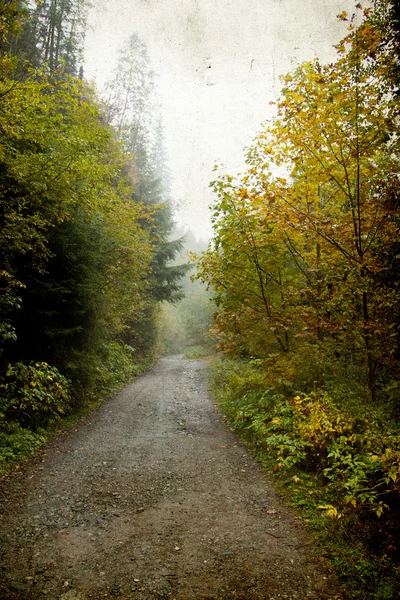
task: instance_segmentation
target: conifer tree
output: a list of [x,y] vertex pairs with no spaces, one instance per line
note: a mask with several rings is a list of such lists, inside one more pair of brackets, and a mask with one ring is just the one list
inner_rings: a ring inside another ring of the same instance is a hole
[[27,8],[28,17],[25,22],[21,35],[18,39],[13,41],[13,51],[27,59],[35,66],[45,66],[51,74],[61,69],[67,74],[77,76],[81,67],[83,59],[83,50],[86,27],[87,9],[87,0],[42,0],[36,2],[36,6]]
[[147,226],[154,242],[151,282],[151,295],[155,301],[177,301],[181,296],[179,281],[189,268],[185,265],[175,266],[169,265],[182,247],[182,241],[168,239],[173,227],[170,186],[159,103],[156,96],[154,78],[146,46],[137,34],[133,34],[121,48],[115,77],[107,84],[108,96],[106,101],[108,120],[116,129],[125,149],[132,157],[126,173],[132,183],[134,200],[152,208],[152,218]]

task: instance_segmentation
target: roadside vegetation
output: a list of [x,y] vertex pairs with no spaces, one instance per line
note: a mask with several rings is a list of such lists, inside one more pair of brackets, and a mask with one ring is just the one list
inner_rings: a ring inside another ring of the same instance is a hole
[[[0,472],[34,452],[61,424],[70,422],[153,363],[160,354],[184,353],[187,358],[200,358],[213,350],[215,342],[226,358],[215,364],[210,385],[230,423],[281,484],[321,543],[343,584],[347,598],[362,600],[394,600],[400,588],[400,246],[399,229],[400,160],[399,109],[400,71],[400,13],[395,0],[376,0],[370,9],[357,4],[353,15],[340,14],[350,27],[333,64],[323,65],[317,59],[303,64],[284,77],[274,119],[265,124],[247,154],[247,170],[242,176],[223,175],[212,182],[216,197],[213,209],[214,238],[206,249],[173,233],[172,205],[155,84],[145,45],[136,34],[125,41],[106,99],[99,99],[80,68],[87,9],[84,0],[43,0],[36,3],[6,0],[0,8],[0,405]],[[197,282],[189,282],[188,249],[197,252]],[[210,327],[214,342],[203,333]]]
[[291,504],[296,508],[318,541],[324,557],[330,561],[346,592],[345,597],[355,599],[394,600],[397,596],[400,577],[400,549],[398,544],[400,525],[400,507],[398,485],[400,434],[398,422],[390,418],[370,403],[359,404],[351,389],[334,394],[323,390],[305,391],[295,387],[292,382],[275,378],[266,371],[263,362],[257,360],[223,359],[214,364],[211,379],[211,389],[221,410],[234,430],[240,435],[263,466],[271,473]]
[[211,330],[226,358],[215,365],[211,388],[233,428],[238,431],[268,470],[280,481],[317,536],[343,584],[348,598],[390,600],[397,598],[400,587],[400,383],[400,326],[399,151],[400,17],[397,3],[379,0],[368,10],[357,4],[354,15],[340,14],[339,18],[348,22],[348,35],[337,47],[337,61],[325,66],[316,59],[301,65],[282,79],[282,94],[276,105],[276,117],[265,125],[247,154],[247,171],[241,176],[222,175],[212,184],[217,196],[213,207],[214,237],[206,251],[198,255],[198,278],[209,287],[217,308]]

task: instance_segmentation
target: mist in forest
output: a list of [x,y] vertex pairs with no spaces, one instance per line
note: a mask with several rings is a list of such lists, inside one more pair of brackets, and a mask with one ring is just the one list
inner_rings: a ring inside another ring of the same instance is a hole
[[335,17],[344,10],[352,10],[354,4],[349,0],[306,0],[300,5],[292,0],[226,0],[216,3],[211,0],[169,0],[161,4],[154,1],[98,0],[89,11],[85,56],[85,77],[95,80],[100,92],[117,73],[118,53],[132,34],[136,34],[146,46],[157,92],[157,97],[164,127],[165,144],[171,178],[171,191],[178,208],[176,216],[179,226],[192,230],[199,237],[211,237],[211,227],[208,207],[214,198],[208,184],[215,177],[214,166],[218,165],[218,173],[235,173],[244,169],[243,149],[251,143],[262,123],[274,113],[274,107],[269,104],[276,99],[280,89],[279,77],[301,62],[318,56],[322,62],[334,59],[335,51],[332,46],[339,41],[346,31],[346,25]]

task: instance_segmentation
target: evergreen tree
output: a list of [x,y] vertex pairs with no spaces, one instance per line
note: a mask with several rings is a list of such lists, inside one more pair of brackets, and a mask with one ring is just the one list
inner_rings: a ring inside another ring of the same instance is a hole
[[174,302],[181,298],[180,279],[188,271],[187,265],[173,266],[169,265],[182,247],[182,240],[168,240],[173,226],[169,176],[165,150],[162,123],[155,91],[154,74],[151,68],[147,48],[137,34],[133,34],[125,44],[120,52],[115,77],[107,84],[108,98],[106,102],[108,120],[116,129],[126,150],[132,158],[125,172],[133,186],[133,198],[151,209],[152,216],[146,225],[153,239],[153,253],[151,281],[151,295],[154,300]]
[[86,27],[87,9],[87,0],[42,0],[36,2],[36,6],[27,9],[28,17],[25,22],[20,36],[12,41],[12,51],[27,59],[32,65],[40,67],[44,65],[52,73],[61,69],[67,74],[77,76],[83,61],[83,50]]

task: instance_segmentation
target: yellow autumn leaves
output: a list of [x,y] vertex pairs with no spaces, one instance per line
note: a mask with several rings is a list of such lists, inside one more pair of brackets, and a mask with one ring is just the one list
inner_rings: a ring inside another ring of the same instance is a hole
[[284,78],[276,116],[258,136],[248,154],[248,170],[241,178],[223,177],[213,183],[218,197],[214,205],[214,240],[199,260],[199,277],[213,288],[219,309],[215,317],[214,330],[222,348],[236,355],[268,356],[275,353],[305,352],[312,345],[331,356],[357,364],[373,398],[376,394],[378,366],[392,362],[397,341],[388,334],[395,326],[397,304],[392,281],[383,275],[388,271],[386,251],[397,237],[398,227],[395,210],[389,202],[397,188],[400,171],[397,136],[393,132],[396,101],[391,94],[383,74],[383,65],[377,58],[373,65],[369,54],[375,53],[378,33],[371,24],[364,24],[346,38],[347,53],[340,55],[333,65],[321,65],[318,60],[305,63]]

